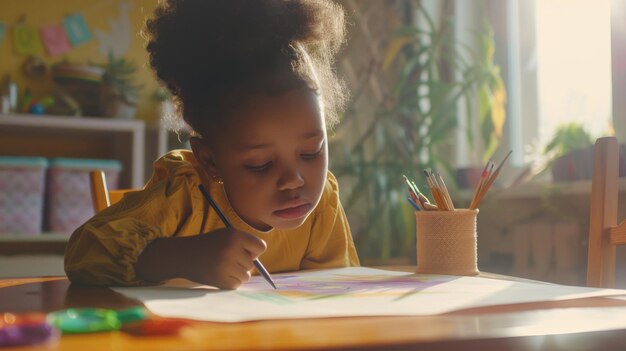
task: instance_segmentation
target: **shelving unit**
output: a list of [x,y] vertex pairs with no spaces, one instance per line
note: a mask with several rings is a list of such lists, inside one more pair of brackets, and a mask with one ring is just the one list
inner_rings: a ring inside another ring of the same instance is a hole
[[50,115],[38,116],[23,114],[0,115],[0,155],[86,158],[103,159],[116,159],[120,161],[123,167],[120,177],[119,187],[124,188],[140,188],[145,182],[144,170],[145,164],[145,123],[140,120],[126,120],[103,118],[48,116]]
[[[146,156],[146,126],[142,120],[126,120],[103,118],[51,116],[37,116],[25,114],[0,114],[0,155],[15,156],[63,157],[119,160],[122,164],[119,182],[121,188],[141,188],[145,182],[145,159],[154,155]],[[0,236],[0,276],[9,276],[13,274],[29,274],[40,275],[46,273],[63,274],[63,254],[70,233],[45,233],[37,236],[14,235],[4,234]]]
[[[537,198],[549,194],[560,194],[570,196],[578,195],[583,196],[589,196],[591,191],[591,180],[577,180],[575,181],[540,183],[528,183],[513,187],[504,189],[494,189],[493,196],[494,198],[503,199],[516,199]],[[618,184],[620,192],[626,192],[626,178],[620,178]]]
[[44,234],[35,236],[19,235],[0,235],[0,255],[18,255],[25,254],[35,255],[39,254],[50,255],[63,255],[70,235],[63,233],[46,233]]

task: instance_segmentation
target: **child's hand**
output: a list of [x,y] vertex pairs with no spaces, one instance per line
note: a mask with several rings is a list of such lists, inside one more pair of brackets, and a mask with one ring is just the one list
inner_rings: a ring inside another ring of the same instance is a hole
[[213,286],[223,289],[235,289],[250,279],[251,271],[254,267],[253,261],[267,249],[264,241],[249,233],[230,228],[223,228],[209,233],[188,237],[181,237],[159,238],[150,243],[141,253],[135,266],[135,271],[138,278],[143,280],[157,282],[175,278],[185,278],[199,283]]
[[193,237],[193,248],[189,255],[188,279],[201,283],[224,289],[235,289],[250,279],[251,275],[250,271],[254,268],[253,261],[267,249],[264,241],[249,233],[230,228],[224,228],[209,233]]

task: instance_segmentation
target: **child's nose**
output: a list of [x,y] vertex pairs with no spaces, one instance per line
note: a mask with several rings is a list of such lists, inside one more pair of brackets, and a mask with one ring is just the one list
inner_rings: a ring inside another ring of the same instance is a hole
[[286,167],[283,171],[278,182],[278,186],[280,190],[286,190],[295,189],[300,187],[304,184],[304,180],[300,171],[297,167]]

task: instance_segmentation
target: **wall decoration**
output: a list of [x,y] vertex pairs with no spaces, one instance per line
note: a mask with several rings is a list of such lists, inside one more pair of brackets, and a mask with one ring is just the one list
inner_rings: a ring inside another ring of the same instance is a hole
[[2,44],[5,32],[13,30],[12,40],[17,54],[26,56],[41,55],[45,53],[52,57],[67,53],[74,47],[88,42],[93,39],[92,30],[88,24],[85,16],[90,13],[102,11],[101,6],[118,6],[118,17],[108,17],[108,30],[93,30],[99,42],[99,51],[104,57],[112,53],[116,57],[124,57],[130,49],[133,38],[133,30],[131,22],[131,11],[134,5],[133,0],[123,0],[118,2],[98,2],[92,6],[76,11],[62,19],[62,23],[58,23],[35,26],[26,24],[26,15],[22,14],[19,20],[12,24],[0,22],[0,44]]
[[[124,59],[136,62],[146,62],[147,58],[143,40],[137,33],[145,23],[146,16],[153,12],[157,5],[156,1],[117,0],[103,1],[49,1],[37,2],[36,6],[29,1],[0,0],[0,80],[7,74],[11,74],[22,93],[26,87],[31,87],[35,100],[49,93],[51,89],[60,89],[59,84],[50,73],[52,65],[62,62],[87,66],[105,65],[110,52],[116,59]],[[133,102],[136,107],[135,118],[151,120],[155,112],[147,94],[140,93]],[[136,73],[136,85],[145,85],[150,90],[156,89],[158,82],[150,71],[139,69]],[[25,65],[26,59],[32,56],[37,57],[49,65],[48,72],[42,80],[33,80],[30,76],[38,74],[40,66]],[[16,44],[15,28],[21,26],[31,27],[31,31],[22,33],[26,38],[25,43]],[[83,107],[83,111],[74,112],[83,115],[98,116],[100,109],[93,111]],[[91,96],[92,89],[77,89],[76,90]],[[92,83],[89,87],[98,86],[100,83]],[[78,111],[72,106],[68,111]],[[38,69],[26,69],[25,66]],[[54,110],[50,108],[46,112]]]
[[82,14],[77,13],[67,17],[63,20],[63,24],[67,33],[67,35],[72,46],[76,46],[90,41],[92,37]]
[[19,24],[21,25],[16,25],[13,29],[13,34],[15,49],[18,54],[29,56],[34,55],[39,55],[43,52],[41,40],[39,36],[35,27],[28,26]]
[[47,53],[51,56],[55,56],[63,54],[69,51],[71,47],[64,29],[62,25],[49,25],[47,26],[43,26],[40,30],[40,35],[46,49]]
[[108,20],[110,31],[105,31],[95,30],[95,35],[99,43],[99,51],[103,56],[107,56],[111,54],[115,57],[124,57],[126,54],[130,46],[132,38],[132,34],[131,22],[129,16],[132,4],[123,2],[119,4],[119,17],[115,18],[109,18]]

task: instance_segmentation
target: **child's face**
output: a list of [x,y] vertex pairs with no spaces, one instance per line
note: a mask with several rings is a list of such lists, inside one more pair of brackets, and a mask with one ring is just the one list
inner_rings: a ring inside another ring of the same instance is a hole
[[209,174],[222,178],[229,201],[241,218],[256,229],[267,230],[273,227],[285,229],[300,226],[319,202],[324,187],[328,165],[326,129],[322,109],[317,95],[307,89],[294,89],[277,96],[255,96],[248,99],[245,104],[232,112],[215,133],[211,133],[208,144],[202,143],[205,154],[202,163]]

